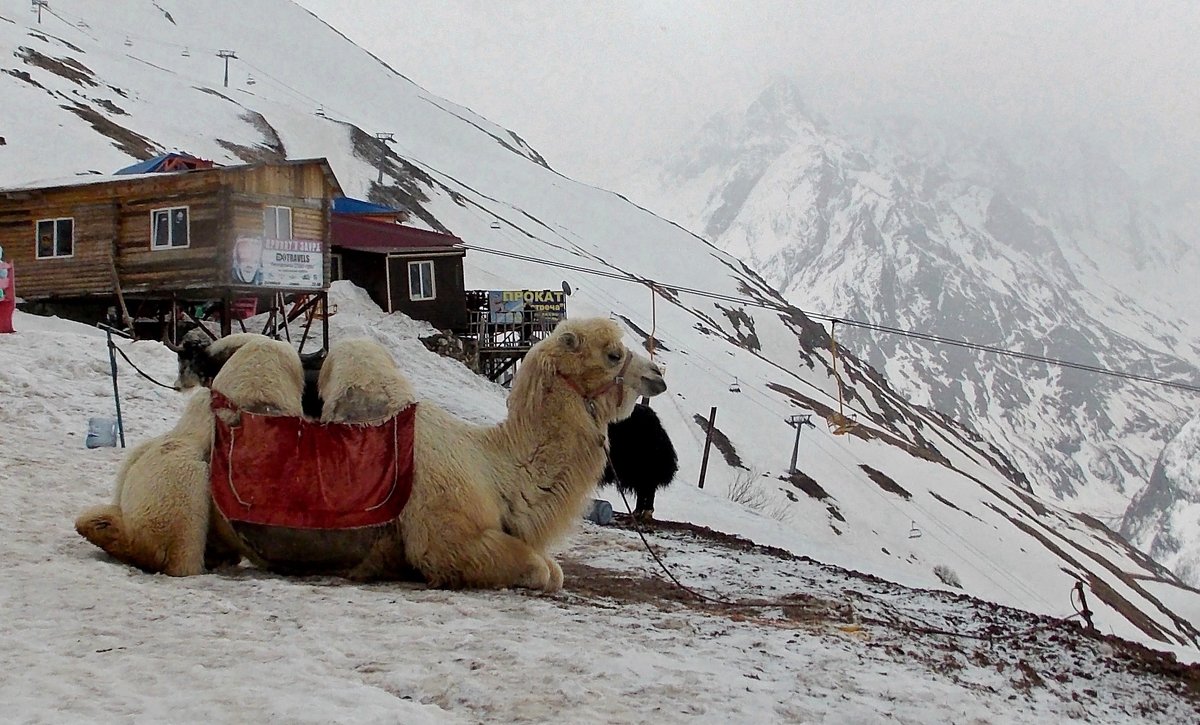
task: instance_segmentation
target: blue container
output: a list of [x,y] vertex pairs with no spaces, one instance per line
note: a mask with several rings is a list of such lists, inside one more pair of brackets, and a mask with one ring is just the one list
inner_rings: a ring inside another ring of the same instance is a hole
[[115,419],[102,417],[93,417],[88,420],[88,430],[85,441],[86,447],[90,449],[101,447],[115,447],[117,443],[117,425]]
[[585,519],[601,525],[607,525],[611,523],[613,519],[613,510],[611,505],[608,501],[594,498],[591,508],[585,515]]

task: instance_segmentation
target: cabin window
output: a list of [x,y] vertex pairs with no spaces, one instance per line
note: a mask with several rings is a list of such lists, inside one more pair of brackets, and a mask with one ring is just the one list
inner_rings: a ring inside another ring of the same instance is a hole
[[410,300],[430,300],[435,298],[435,292],[433,272],[433,261],[408,262],[410,289]]
[[152,240],[151,249],[160,249],[183,248],[189,246],[189,207],[175,207],[155,210],[151,212]]
[[264,237],[268,239],[277,239],[288,240],[292,239],[292,208],[283,206],[266,206],[263,213],[264,225]]
[[36,258],[73,257],[73,233],[74,225],[73,218],[43,219],[36,222]]
[[342,254],[330,254],[331,266],[330,280],[335,281],[342,280]]

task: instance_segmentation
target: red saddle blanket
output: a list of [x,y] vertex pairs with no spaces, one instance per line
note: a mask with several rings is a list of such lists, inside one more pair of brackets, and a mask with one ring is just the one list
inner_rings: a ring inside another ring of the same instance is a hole
[[[416,408],[414,403],[386,422],[376,425],[323,424],[296,417],[270,416],[241,412],[240,424],[231,426],[216,415],[216,431],[210,470],[212,494],[216,506],[230,521],[305,529],[345,529],[382,524],[397,518],[408,501],[412,485],[414,424]],[[223,395],[213,392],[213,409],[236,409]]]

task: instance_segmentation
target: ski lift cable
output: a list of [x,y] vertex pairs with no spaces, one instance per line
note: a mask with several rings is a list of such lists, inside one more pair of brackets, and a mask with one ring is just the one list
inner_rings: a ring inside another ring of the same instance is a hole
[[[648,281],[659,288],[733,303],[745,306],[789,312],[797,311],[814,320],[840,323],[858,328],[942,344],[1039,363],[1110,376],[1132,381],[1169,387],[1200,394],[1200,386],[1119,370],[1027,353],[959,339],[810,311],[782,302],[757,301],[710,291],[654,281]],[[644,284],[648,282],[629,274],[619,274],[559,263],[539,258],[513,254],[474,245],[463,245],[472,250],[512,257],[542,264]],[[309,101],[323,106],[360,127],[365,127],[349,115],[320,102],[268,73],[243,58],[238,58],[246,67],[251,68],[281,87]],[[126,38],[136,37],[147,42],[183,49],[189,46],[127,32]],[[52,13],[59,19],[81,32],[76,22],[69,21],[70,13]],[[428,169],[426,164],[418,162],[409,155],[410,160]]]
[[[660,289],[734,303],[744,306],[775,310],[788,313],[799,312],[812,320],[832,322],[924,341],[960,347],[973,350],[1066,368],[1075,369],[1140,382],[1200,393],[1200,386],[1135,373],[1029,353],[953,338],[811,311],[783,303],[750,300],[726,294],[656,281],[652,283]],[[648,281],[630,274],[619,274],[561,263],[550,260],[472,245],[463,245],[470,250],[516,258],[535,263],[566,268],[574,271],[644,284]]]

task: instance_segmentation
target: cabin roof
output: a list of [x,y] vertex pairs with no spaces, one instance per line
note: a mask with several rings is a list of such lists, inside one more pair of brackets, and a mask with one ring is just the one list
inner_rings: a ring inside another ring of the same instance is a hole
[[333,213],[330,218],[331,246],[354,250],[381,253],[391,253],[421,251],[464,251],[462,240],[451,235],[345,213]]
[[117,170],[115,175],[127,175],[159,172],[204,169],[213,168],[214,162],[186,154],[173,152],[160,155]]
[[333,210],[335,213],[356,214],[377,214],[381,215],[386,214],[396,215],[402,213],[403,210],[393,208],[373,203],[367,201],[343,196],[333,200]]
[[317,163],[323,164],[325,176],[333,188],[335,196],[341,196],[343,192],[326,158],[311,158],[230,166],[218,166],[188,170],[165,172],[98,174],[87,174],[51,179],[35,180],[12,186],[0,188],[0,195],[38,191],[49,191],[84,186],[123,183],[145,179],[162,179],[184,174],[216,173],[271,166],[292,165],[301,165]]

